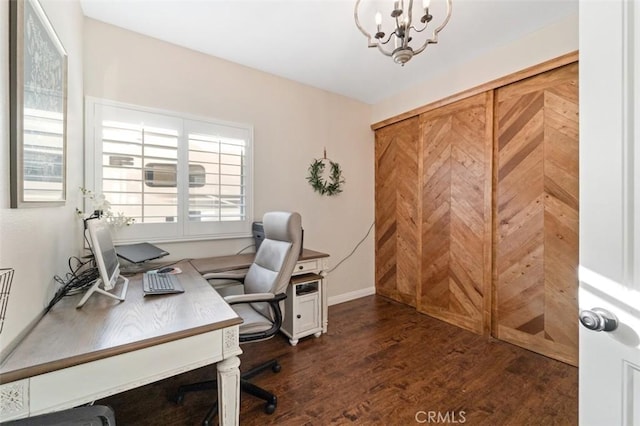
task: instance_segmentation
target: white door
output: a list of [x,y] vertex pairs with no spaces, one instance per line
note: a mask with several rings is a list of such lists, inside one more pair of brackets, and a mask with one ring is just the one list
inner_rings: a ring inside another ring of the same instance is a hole
[[580,228],[579,306],[584,311],[602,308],[617,316],[618,324],[614,331],[593,331],[584,326],[580,326],[579,377],[579,416],[581,425],[640,425],[640,62],[640,2],[633,0],[581,0],[579,21],[580,69]]

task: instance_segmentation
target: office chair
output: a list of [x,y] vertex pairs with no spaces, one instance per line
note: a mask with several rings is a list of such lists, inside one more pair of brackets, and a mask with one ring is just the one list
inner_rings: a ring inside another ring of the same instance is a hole
[[[297,213],[281,212],[267,212],[263,218],[263,223],[265,236],[256,255],[254,262],[243,277],[239,277],[237,272],[203,274],[204,278],[210,280],[235,278],[242,283],[243,293],[223,297],[244,321],[240,326],[239,342],[244,343],[269,339],[275,335],[281,327],[283,319],[282,301],[286,298],[286,290],[299,255],[302,238],[301,216]],[[243,391],[266,401],[264,411],[270,415],[276,410],[277,400],[275,395],[249,382],[248,379],[269,368],[274,372],[279,372],[281,367],[275,358],[241,374],[240,386]],[[217,388],[215,380],[182,386],[179,388],[175,399],[175,403],[182,403],[186,392]],[[206,426],[217,412],[217,402],[207,414],[203,423]]]
[[41,415],[2,423],[6,426],[116,426],[114,411],[109,406],[92,405],[90,406],[84,406]]

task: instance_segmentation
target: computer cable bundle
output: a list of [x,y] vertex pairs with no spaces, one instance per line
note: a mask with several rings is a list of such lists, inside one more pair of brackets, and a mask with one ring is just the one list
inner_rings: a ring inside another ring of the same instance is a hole
[[[77,257],[73,256],[69,258],[68,263],[70,272],[67,273],[64,278],[57,275],[53,278],[60,286],[44,312],[47,313],[55,304],[65,296],[75,294],[93,284],[100,276],[93,257],[85,261]],[[71,262],[75,262],[74,266]]]

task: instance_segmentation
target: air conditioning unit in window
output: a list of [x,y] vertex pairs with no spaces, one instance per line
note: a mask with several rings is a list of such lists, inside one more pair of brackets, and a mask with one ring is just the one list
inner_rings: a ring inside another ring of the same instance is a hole
[[125,166],[133,166],[134,164],[134,158],[129,156],[119,155],[109,155],[109,165],[112,166],[124,167]]
[[[176,164],[160,163],[147,163],[144,170],[145,176],[145,185],[149,187],[177,187],[177,179]],[[206,176],[204,167],[200,165],[189,164],[189,187],[203,187],[206,182]]]

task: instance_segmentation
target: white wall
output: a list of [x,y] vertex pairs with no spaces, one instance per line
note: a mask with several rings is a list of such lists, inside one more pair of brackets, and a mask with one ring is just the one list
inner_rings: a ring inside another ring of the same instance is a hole
[[[371,122],[375,123],[455,94],[513,73],[523,69],[566,54],[578,50],[578,15],[573,15],[529,35],[515,42],[506,45],[471,60],[464,64],[448,70],[439,77],[423,82],[378,103],[373,105]],[[428,50],[422,54],[429,55]]]
[[[300,212],[303,219],[305,247],[329,253],[332,265],[347,255],[367,231],[374,218],[373,132],[369,128],[371,113],[369,105],[219,59],[94,20],[85,18],[84,49],[85,95],[212,118],[252,124],[254,128],[255,200],[254,216],[258,219],[268,210],[291,210]],[[372,288],[374,284],[373,233],[354,255],[329,277],[329,297],[334,298],[349,293]],[[343,193],[333,197],[321,196],[314,192],[305,179],[311,160],[322,156],[324,147],[331,159],[340,163],[346,180]],[[171,253],[167,260],[234,253],[253,242],[249,239],[236,239],[167,244],[158,244]]]
[[3,29],[0,33],[0,55],[3,65],[0,69],[0,100],[2,107],[0,117],[0,134],[2,142],[0,152],[0,246],[0,268],[14,267],[15,272],[3,329],[0,335],[0,349],[5,350],[27,326],[37,318],[50,299],[54,286],[53,276],[57,274],[62,276],[68,271],[67,258],[80,254],[82,242],[82,223],[75,217],[75,208],[78,204],[78,195],[72,189],[78,187],[82,181],[83,117],[82,30],[84,19],[78,1],[39,0],[68,53],[68,94],[67,183],[68,197],[65,207],[9,209],[9,68],[8,25],[9,19],[8,2],[0,2],[0,21]]

